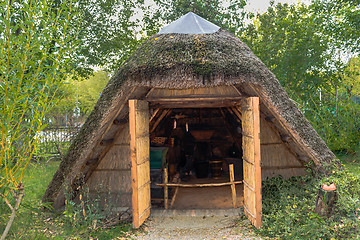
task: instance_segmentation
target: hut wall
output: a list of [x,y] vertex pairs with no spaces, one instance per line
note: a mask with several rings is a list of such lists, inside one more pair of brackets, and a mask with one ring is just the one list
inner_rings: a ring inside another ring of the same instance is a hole
[[260,136],[261,150],[261,160],[262,180],[264,180],[268,177],[274,177],[280,175],[285,178],[289,178],[292,176],[304,175],[304,167],[294,154],[288,149],[281,139],[280,135],[275,131],[265,119],[261,118],[260,125],[261,132]]
[[130,144],[129,124],[127,123],[118,138],[115,140],[114,144],[101,161],[90,177],[87,182],[91,196],[100,198],[102,204],[106,203],[110,204],[112,208],[131,207],[131,196],[132,192],[131,185],[131,171]]

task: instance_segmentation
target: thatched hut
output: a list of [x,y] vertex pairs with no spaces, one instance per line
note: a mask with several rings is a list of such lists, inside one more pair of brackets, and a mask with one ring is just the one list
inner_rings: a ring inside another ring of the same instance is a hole
[[[91,114],[72,143],[45,193],[43,200],[52,202],[55,208],[63,207],[65,199],[64,185],[68,184],[75,199],[80,185],[87,184],[91,196],[101,197],[110,196],[118,208],[127,207],[132,209],[134,227],[138,227],[149,216],[152,197],[152,174],[156,175],[156,166],[153,172],[151,166],[158,149],[164,155],[158,168],[169,168],[169,177],[165,181],[174,179],[180,175],[180,179],[191,182],[193,178],[201,178],[202,183],[222,183],[219,179],[228,178],[228,167],[231,163],[235,168],[235,180],[244,180],[237,197],[243,196],[245,213],[258,228],[261,224],[261,180],[279,175],[286,178],[303,174],[309,162],[315,171],[322,171],[324,163],[330,163],[335,157],[295,104],[288,96],[273,73],[261,62],[245,44],[236,37],[190,12],[150,38],[142,44],[110,80]],[[190,202],[194,200],[194,196],[186,200]],[[200,191],[196,191],[194,195],[201,195]],[[163,149],[167,149],[167,157],[164,153]],[[215,193],[220,188],[214,187]]]

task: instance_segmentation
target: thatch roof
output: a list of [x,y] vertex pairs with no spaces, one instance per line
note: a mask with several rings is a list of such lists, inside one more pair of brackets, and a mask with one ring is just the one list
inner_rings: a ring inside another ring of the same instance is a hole
[[225,85],[237,85],[243,93],[249,96],[259,96],[261,102],[273,111],[277,118],[306,153],[306,161],[313,162],[315,167],[322,169],[323,163],[328,163],[333,160],[335,156],[305,118],[303,114],[288,96],[273,73],[256,57],[249,47],[229,32],[220,30],[215,33],[207,34],[156,34],[144,42],[125,63],[111,79],[105,88],[97,104],[71,145],[42,200],[54,202],[62,193],[64,183],[70,183],[75,186],[74,181],[79,179],[79,175],[86,171],[86,163],[94,152],[94,147],[103,139],[111,135],[104,136],[103,132],[112,124],[113,117],[126,118],[127,109],[119,111],[117,110],[126,103],[128,98],[143,98],[150,88],[164,88],[179,89],[207,87]]

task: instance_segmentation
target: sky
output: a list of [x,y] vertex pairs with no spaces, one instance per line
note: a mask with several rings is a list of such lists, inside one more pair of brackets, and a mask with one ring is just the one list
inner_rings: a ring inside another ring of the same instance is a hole
[[[270,5],[270,0],[249,0],[246,2],[248,2],[247,6],[244,8],[247,10],[254,13],[260,12],[261,13],[265,12]],[[278,3],[289,3],[289,4],[301,2],[305,3],[309,3],[311,1],[309,0],[276,0],[274,1],[275,5]]]

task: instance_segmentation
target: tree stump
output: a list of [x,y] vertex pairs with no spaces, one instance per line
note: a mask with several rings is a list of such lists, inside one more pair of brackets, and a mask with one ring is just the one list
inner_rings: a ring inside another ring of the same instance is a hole
[[316,203],[315,212],[321,216],[330,216],[334,210],[335,204],[337,200],[337,194],[336,187],[333,183],[329,185],[324,185],[318,190]]

